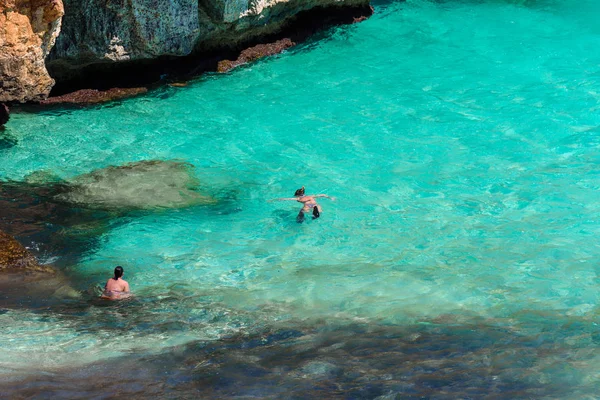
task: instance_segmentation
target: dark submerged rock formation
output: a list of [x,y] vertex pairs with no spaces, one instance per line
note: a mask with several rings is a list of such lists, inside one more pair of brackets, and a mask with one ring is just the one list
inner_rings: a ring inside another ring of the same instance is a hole
[[187,163],[172,161],[149,160],[132,163],[120,166],[112,166],[79,176],[63,186],[62,192],[53,197],[53,199],[79,207],[108,210],[136,210],[164,208],[179,208],[197,205],[204,205],[215,204],[216,200],[209,196],[201,194],[198,190],[199,182],[193,173],[193,166]]
[[[137,215],[141,212],[150,212],[170,208],[217,204],[217,199],[199,192],[199,183],[191,165],[181,162],[152,160],[105,168],[76,177],[69,181],[63,181],[47,173],[38,173],[23,182],[0,182],[0,229],[26,245],[35,247],[35,253],[49,256],[60,255],[55,267],[75,264],[83,253],[94,248],[99,237],[124,215]],[[31,265],[36,268],[31,258],[26,258]]]
[[[249,334],[234,335],[215,341],[200,341],[166,349],[159,353],[138,350],[82,366],[67,365],[53,370],[35,370],[33,375],[19,374],[14,380],[0,385],[0,389],[11,398],[63,397],[74,398],[92,398],[108,392],[138,398],[198,398],[373,399],[560,398],[597,398],[597,389],[592,370],[586,373],[587,365],[595,350],[595,333],[584,332],[572,326],[591,325],[593,321],[583,318],[566,318],[562,313],[547,313],[545,321],[538,322],[537,315],[511,316],[511,321],[478,320],[450,323],[439,323],[427,320],[401,326],[382,324],[341,324],[332,317],[327,327],[312,326],[306,321],[303,326],[267,326]],[[123,319],[130,331],[138,333],[137,318],[147,325],[152,321],[164,332],[166,324],[154,315],[144,318],[145,309],[137,308]],[[72,319],[80,318],[87,327],[90,316],[80,317],[81,311],[77,309]],[[116,336],[126,329],[119,325],[113,328]],[[178,327],[194,323],[186,320],[171,326]],[[565,367],[565,356],[575,364]]]
[[[62,267],[77,264],[81,255],[93,249],[98,239],[125,215],[133,216],[162,209],[217,204],[216,199],[198,192],[199,182],[194,175],[193,166],[183,162],[151,160],[110,167],[83,174],[69,181],[64,181],[46,172],[40,172],[28,177],[24,182],[0,182],[0,293],[4,294],[5,306],[10,303],[20,307],[25,298],[34,302],[45,299],[74,298],[82,295],[69,284],[78,271],[70,271],[68,280],[60,271]],[[34,248],[34,253],[49,256],[61,255],[53,266],[43,265],[21,243]],[[52,274],[51,278],[42,276]]]
[[11,235],[27,246],[35,249],[35,254],[61,255],[60,264],[68,264],[73,262],[84,252],[94,246],[95,239],[106,231],[110,218],[113,216],[109,213],[78,208],[57,201],[54,197],[64,190],[62,183],[49,179],[44,181],[32,182],[0,182],[0,229]]

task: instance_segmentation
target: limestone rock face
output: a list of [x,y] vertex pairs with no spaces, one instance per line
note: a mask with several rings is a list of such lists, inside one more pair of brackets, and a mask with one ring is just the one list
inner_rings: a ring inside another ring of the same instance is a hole
[[300,12],[317,7],[367,6],[370,0],[155,0],[64,0],[66,12],[63,22],[62,32],[50,57],[50,63],[83,64],[87,63],[149,59],[161,56],[188,56],[196,48],[232,46],[238,42],[276,31],[283,23]]
[[15,239],[11,236],[1,231],[0,232],[0,272],[32,271],[54,273],[54,271],[51,267],[40,265],[32,254],[28,251]]
[[57,42],[57,47],[53,54],[53,58],[75,59],[84,62],[96,60],[115,61],[126,61],[131,59],[152,58],[161,55],[178,55],[189,54],[193,47],[194,41],[199,31],[198,0],[66,0],[65,4],[66,14],[63,21],[63,30]]
[[13,101],[36,101],[47,97],[54,82],[47,72],[44,61],[51,49],[60,30],[61,21],[64,11],[61,0],[0,0],[0,102]]
[[282,26],[301,12],[317,8],[334,7],[341,9],[348,7],[367,7],[370,0],[0,0],[0,103],[11,101],[38,101],[46,99],[54,83],[45,66],[58,81],[81,80],[80,88],[86,88],[85,80],[98,78],[94,71],[81,72],[85,68],[101,65],[101,70],[117,63],[121,65],[131,61],[164,60],[170,57],[187,56],[205,50],[233,47],[279,31]]

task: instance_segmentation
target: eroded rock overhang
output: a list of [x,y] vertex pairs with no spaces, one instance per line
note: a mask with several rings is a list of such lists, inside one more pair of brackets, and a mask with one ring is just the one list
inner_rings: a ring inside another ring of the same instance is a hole
[[217,69],[218,61],[233,60],[247,47],[297,35],[305,26],[311,32],[332,22],[352,22],[354,18],[371,14],[369,0],[77,0],[0,0],[0,102],[13,102],[40,101],[47,98],[56,81],[54,94],[60,94],[83,88],[104,89],[122,86],[130,87],[151,83],[165,74],[193,73]]

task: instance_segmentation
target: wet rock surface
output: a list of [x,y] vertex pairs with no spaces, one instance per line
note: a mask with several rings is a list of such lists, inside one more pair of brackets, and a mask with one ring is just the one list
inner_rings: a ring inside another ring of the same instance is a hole
[[114,88],[104,91],[92,89],[84,89],[69,93],[64,95],[51,97],[40,102],[43,105],[68,104],[94,104],[112,101],[132,97],[146,93],[149,89],[142,87],[138,88]]
[[263,44],[259,44],[242,51],[236,60],[232,61],[228,60],[223,60],[219,62],[217,68],[218,72],[226,72],[240,65],[257,60],[261,58],[280,53],[286,49],[295,45],[289,38],[284,38],[273,43]]
[[13,237],[2,231],[0,231],[0,272],[37,272],[54,273],[55,271],[51,267],[39,264],[36,258],[21,244]]

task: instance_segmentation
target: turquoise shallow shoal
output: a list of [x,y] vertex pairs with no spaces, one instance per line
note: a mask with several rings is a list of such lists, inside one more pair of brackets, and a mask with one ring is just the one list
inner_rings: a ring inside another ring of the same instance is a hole
[[[286,321],[337,320],[399,325],[451,315],[455,318],[482,318],[530,334],[548,329],[547,314],[585,321],[564,334],[592,352],[600,279],[600,171],[600,3],[596,1],[417,1],[376,3],[375,15],[364,23],[338,27],[286,53],[224,74],[201,77],[184,88],[164,87],[145,96],[97,108],[13,115],[6,133],[19,143],[0,151],[0,179],[18,181],[41,169],[67,179],[103,167],[150,159],[189,161],[207,192],[228,193],[233,200],[225,207],[206,206],[129,216],[113,226],[77,265],[66,266],[65,273],[78,274],[80,289],[107,278],[114,264],[125,265],[128,281],[140,298],[143,321],[103,321],[95,311],[86,323],[58,318],[41,320],[35,315],[13,310],[0,316],[7,329],[0,332],[0,364],[9,372],[31,366],[29,355],[50,351],[47,340],[55,340],[60,349],[46,366],[93,361],[139,349],[149,352],[196,339],[210,339]],[[308,192],[335,195],[336,201],[322,199],[323,215],[319,220],[296,224],[297,203],[265,201],[290,195],[303,184]],[[565,378],[563,369],[548,369],[547,378],[560,377],[567,384],[594,388],[599,359],[585,356]],[[132,328],[116,348],[107,343],[112,323],[122,323]],[[540,316],[538,322],[520,321],[524,312]],[[161,323],[177,321],[178,329],[160,329]],[[8,347],[15,334],[21,339]]]

